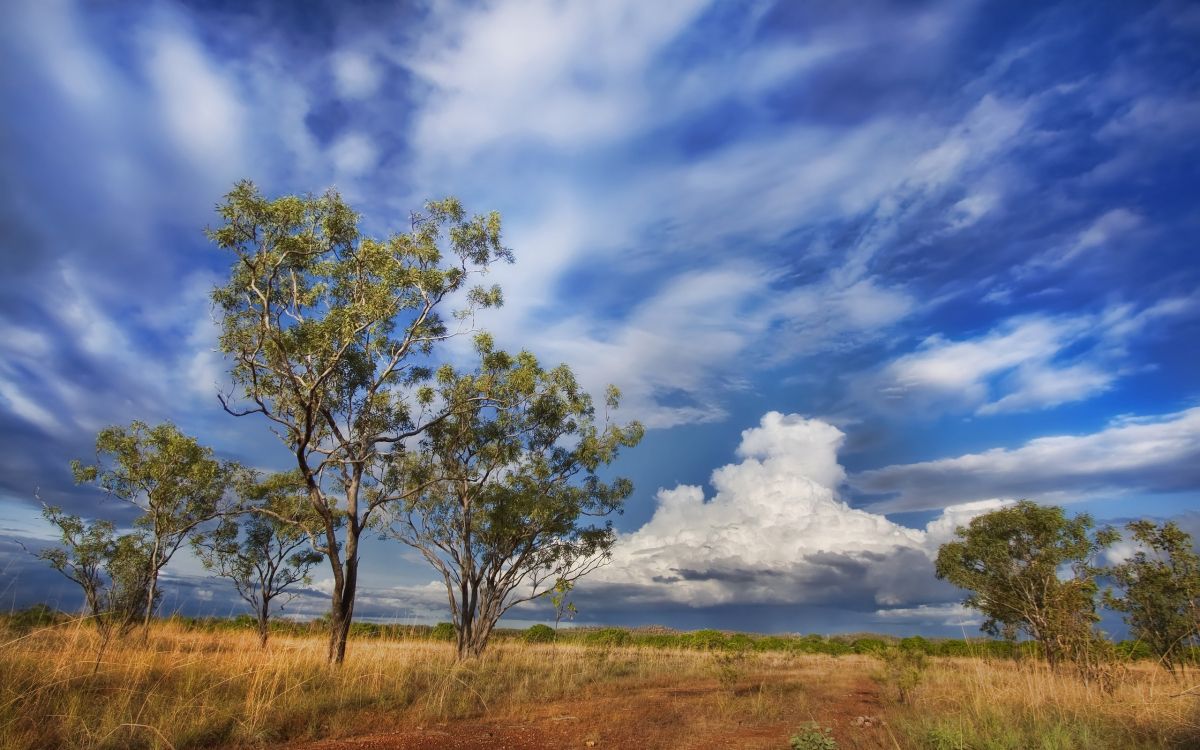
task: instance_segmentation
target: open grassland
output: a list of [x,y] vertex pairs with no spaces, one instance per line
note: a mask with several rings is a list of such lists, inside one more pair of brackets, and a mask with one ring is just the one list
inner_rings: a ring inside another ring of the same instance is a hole
[[424,748],[457,747],[788,748],[788,739],[809,721],[830,729],[840,748],[1119,748],[1200,747],[1200,711],[1189,687],[1148,662],[1128,666],[1111,693],[1030,661],[933,657],[903,704],[881,661],[870,656],[680,650],[640,646],[528,645],[513,641],[499,642],[482,660],[455,665],[451,645],[432,641],[375,639],[354,641],[343,668],[326,666],[322,638],[277,636],[265,652],[248,631],[204,632],[165,622],[111,644],[98,662],[96,633],[77,622],[42,629],[6,631],[0,642],[0,746],[7,748],[93,748],[302,747]]

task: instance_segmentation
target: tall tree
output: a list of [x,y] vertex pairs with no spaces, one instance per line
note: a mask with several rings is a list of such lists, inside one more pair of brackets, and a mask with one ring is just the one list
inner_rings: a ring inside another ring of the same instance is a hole
[[[941,546],[936,561],[936,576],[970,592],[963,603],[986,615],[983,630],[994,636],[1014,637],[1022,632],[1038,642],[1046,659],[1052,663],[1090,658],[1096,616],[1096,555],[1116,539],[1115,531],[1105,530],[1092,534],[1093,520],[1084,513],[1068,519],[1063,509],[1023,500],[1014,505],[978,516],[955,532],[959,540]],[[1061,575],[1065,568],[1071,575]]]
[[[611,523],[592,522],[619,510],[633,488],[626,478],[604,482],[597,473],[615,459],[620,448],[636,446],[643,434],[641,425],[597,424],[591,397],[581,389],[567,365],[545,371],[528,351],[514,357],[493,349],[491,339],[483,334],[476,339],[482,363],[477,372],[460,374],[445,366],[437,374],[437,401],[464,405],[426,431],[416,462],[426,462],[423,470],[405,466],[401,472],[426,488],[395,504],[391,534],[419,551],[443,577],[456,631],[459,658],[481,655],[499,618],[513,606],[565,587],[606,561],[615,538]],[[616,409],[618,393],[611,387],[605,406]]]
[[[456,199],[428,203],[423,213],[412,215],[409,231],[380,241],[360,235],[357,216],[335,191],[319,196],[288,196],[269,201],[250,182],[239,182],[218,208],[224,224],[209,233],[216,244],[235,255],[229,282],[212,294],[222,313],[221,349],[232,359],[232,378],[245,403],[237,408],[222,396],[222,404],[232,415],[261,415],[294,457],[311,506],[322,522],[317,550],[327,558],[333,578],[328,658],[341,664],[353,615],[359,568],[361,535],[377,520],[381,508],[414,488],[388,468],[405,455],[406,444],[453,408],[415,399],[415,391],[431,375],[427,367],[436,344],[468,328],[475,310],[501,304],[499,287],[471,286],[472,278],[497,261],[511,261],[512,253],[501,244],[499,214],[468,218]],[[444,308],[456,304],[454,330],[443,317]]]
[[148,625],[159,596],[157,584],[161,572],[184,543],[197,529],[232,509],[225,496],[237,468],[235,464],[216,460],[211,449],[203,446],[168,422],[152,427],[135,420],[127,427],[111,427],[101,431],[96,440],[97,464],[86,465],[79,461],[72,462],[72,470],[78,483],[96,483],[111,496],[131,504],[142,511],[134,525],[144,531],[149,551],[147,600],[143,624]]
[[1105,600],[1109,606],[1123,613],[1134,637],[1148,644],[1167,669],[1173,673],[1184,664],[1193,644],[1200,635],[1200,559],[1195,550],[1191,536],[1171,521],[1158,526],[1146,519],[1127,524],[1126,528],[1140,547],[1131,557],[1106,571],[1124,594],[1118,597],[1112,590],[1105,593]]
[[309,582],[308,574],[313,565],[322,561],[322,555],[310,548],[310,537],[315,535],[318,521],[308,504],[298,477],[292,473],[273,475],[262,481],[247,481],[242,488],[244,499],[248,504],[240,515],[225,517],[215,529],[193,537],[194,549],[205,568],[231,581],[239,595],[251,608],[257,623],[260,645],[265,648],[268,642],[271,613],[275,605],[281,607],[292,599],[295,585]]

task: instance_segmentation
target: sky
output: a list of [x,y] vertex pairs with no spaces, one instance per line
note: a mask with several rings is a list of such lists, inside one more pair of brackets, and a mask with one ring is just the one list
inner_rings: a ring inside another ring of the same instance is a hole
[[[336,188],[362,215],[367,234],[401,232],[422,201],[454,194],[473,212],[500,211],[516,263],[493,272],[507,303],[477,320],[502,346],[570,365],[594,394],[613,382],[624,394],[620,416],[646,424],[647,438],[613,467],[637,487],[619,518],[613,560],[577,587],[578,623],[804,632],[975,633],[979,618],[959,606],[962,594],[932,575],[937,546],[974,515],[1024,497],[1115,523],[1146,516],[1200,531],[1200,5],[1183,2],[640,2],[82,2],[0,3],[0,602],[11,608],[42,601],[73,610],[81,598],[68,582],[29,554],[50,542],[39,501],[127,524],[133,511],[71,482],[69,460],[92,457],[95,433],[107,425],[171,420],[225,456],[264,468],[288,468],[286,452],[261,422],[225,415],[215,396],[228,381],[208,294],[228,272],[228,258],[204,238],[222,194],[247,177],[271,196]],[[357,615],[410,623],[448,619],[433,571],[395,542],[367,543]],[[194,615],[240,612],[233,589],[182,556],[169,567],[166,608]],[[321,567],[289,611],[312,616],[324,610],[330,575]],[[545,602],[515,611],[514,624],[554,618]]]

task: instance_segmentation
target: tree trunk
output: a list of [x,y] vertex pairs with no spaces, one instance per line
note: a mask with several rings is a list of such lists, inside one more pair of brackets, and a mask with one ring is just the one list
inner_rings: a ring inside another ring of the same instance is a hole
[[147,604],[143,624],[143,629],[147,631],[149,626],[154,607],[157,579],[160,568],[158,564],[159,546],[159,541],[156,537],[154,544],[151,562],[152,567],[148,589]]
[[264,598],[260,605],[260,609],[258,615],[258,632],[260,649],[266,649],[269,637],[269,612],[270,600]]
[[332,598],[328,659],[331,664],[341,665],[344,661],[348,635],[353,615],[358,559],[349,555],[343,564],[343,583],[341,587],[335,585]]

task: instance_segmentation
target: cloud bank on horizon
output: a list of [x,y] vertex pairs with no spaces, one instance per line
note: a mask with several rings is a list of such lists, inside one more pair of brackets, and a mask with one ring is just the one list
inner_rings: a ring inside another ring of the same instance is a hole
[[[1188,514],[1200,505],[1200,251],[1200,10],[1186,1],[1108,6],[1054,2],[1031,8],[1000,2],[869,3],[853,12],[835,5],[697,0],[588,3],[512,0],[393,9],[337,3],[227,5],[168,0],[144,4],[51,0],[0,7],[0,255],[0,524],[15,598],[46,580],[13,551],[41,537],[33,492],[88,514],[114,511],[70,484],[68,460],[88,456],[95,431],[111,423],[171,419],[228,455],[262,466],[283,466],[287,458],[265,428],[221,413],[213,394],[226,382],[207,296],[227,261],[202,238],[214,205],[236,178],[251,177],[270,194],[340,188],[375,235],[402,227],[422,199],[454,193],[473,211],[500,210],[518,263],[496,271],[508,304],[480,321],[504,347],[529,347],[545,360],[569,362],[589,387],[621,386],[624,414],[652,427],[646,442],[618,465],[639,487],[622,519],[619,558],[594,582],[594,600],[644,621],[686,621],[683,606],[736,626],[774,628],[807,606],[834,625],[869,611],[897,628],[961,624],[954,594],[924,575],[934,543],[980,506],[1026,496],[1087,510],[1104,519]],[[436,617],[426,572],[389,546],[369,548],[378,617],[410,610]],[[177,580],[225,600],[184,565]]]

